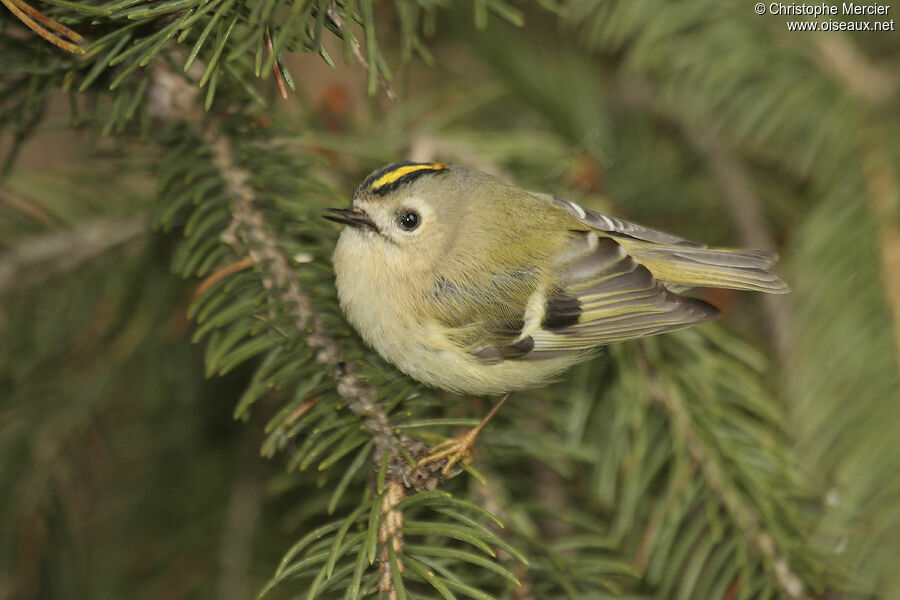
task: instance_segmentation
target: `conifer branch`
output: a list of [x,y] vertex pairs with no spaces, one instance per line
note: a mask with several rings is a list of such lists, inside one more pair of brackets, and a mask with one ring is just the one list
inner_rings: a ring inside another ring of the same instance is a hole
[[380,579],[378,585],[380,592],[390,600],[399,600],[399,580],[406,569],[401,558],[404,549],[403,530],[403,512],[395,507],[406,497],[405,487],[433,489],[440,480],[440,463],[411,467],[402,454],[418,459],[427,454],[427,446],[406,436],[397,434],[384,409],[376,400],[377,388],[363,382],[354,364],[343,360],[338,344],[327,331],[323,318],[315,309],[311,298],[302,288],[286,254],[279,245],[277,237],[267,226],[263,212],[257,206],[256,193],[249,183],[250,173],[234,161],[230,140],[218,129],[213,121],[206,128],[204,140],[212,152],[212,160],[224,183],[226,194],[234,199],[230,224],[221,236],[222,241],[231,246],[238,255],[246,252],[260,275],[262,283],[273,301],[284,305],[295,321],[295,331],[304,332],[306,344],[316,351],[315,359],[337,383],[336,391],[346,402],[351,411],[362,418],[363,425],[372,436],[376,447],[373,465],[379,465],[387,452],[387,470],[381,504],[382,522],[378,531]]
[[[382,533],[393,541],[396,551],[402,549],[402,537],[393,531],[402,525],[402,513],[390,508],[402,499],[402,487],[433,490],[441,480],[443,460],[420,467],[412,463],[428,454],[427,445],[396,432],[385,410],[377,401],[378,390],[374,386],[364,383],[355,365],[343,359],[337,342],[328,332],[321,314],[315,310],[312,299],[303,289],[286,252],[281,248],[277,235],[269,228],[254,189],[250,184],[251,173],[235,161],[231,139],[221,131],[218,119],[210,119],[203,128],[203,140],[212,153],[212,161],[223,183],[226,196],[232,198],[230,223],[219,238],[239,256],[246,256],[215,272],[200,285],[205,289],[224,276],[254,265],[272,302],[283,305],[294,320],[296,332],[304,332],[305,344],[316,351],[315,359],[337,383],[336,390],[353,413],[361,417],[363,425],[372,436],[376,449],[373,458],[374,465],[380,465],[386,453],[386,528]],[[163,68],[157,69],[155,101],[160,107],[156,112],[171,119],[197,121],[203,116],[196,106],[197,91],[184,79]],[[383,551],[380,556],[382,568],[389,569],[388,557]]]
[[[337,393],[348,402],[348,406],[353,413],[363,417],[363,424],[372,435],[377,447],[376,460],[385,451],[391,452],[403,440],[395,432],[384,409],[375,400],[378,390],[362,381],[354,364],[342,360],[337,342],[328,333],[322,316],[315,310],[311,298],[304,292],[285,252],[281,249],[276,235],[268,228],[263,212],[258,208],[257,195],[250,183],[250,173],[235,161],[231,140],[220,130],[217,119],[210,119],[204,127],[203,140],[212,153],[212,161],[223,182],[227,196],[234,198],[230,223],[220,239],[232,248],[238,256],[248,255],[261,277],[261,281],[273,301],[283,303],[295,321],[296,332],[304,332],[307,345],[316,351],[315,359],[337,383]],[[156,69],[151,97],[158,107],[155,112],[170,119],[199,121],[203,115],[195,104],[198,92],[185,79],[162,67]],[[245,263],[238,261],[237,265],[243,267]]]
[[372,435],[379,451],[389,450],[401,443],[385,412],[375,401],[378,390],[362,381],[354,365],[342,360],[337,342],[329,335],[321,316],[314,308],[311,298],[303,290],[286,254],[280,247],[276,236],[268,228],[262,211],[257,208],[256,194],[249,183],[250,173],[234,161],[230,140],[218,129],[214,120],[206,128],[203,139],[212,152],[212,160],[223,181],[228,195],[234,198],[231,223],[222,236],[222,241],[231,246],[238,255],[248,254],[260,274],[262,283],[273,301],[283,303],[294,318],[297,332],[306,332],[305,339],[308,346],[316,351],[315,359],[337,383],[337,393],[346,400],[351,411],[363,417],[363,424]]
[[707,484],[733,519],[737,527],[743,534],[750,546],[761,553],[772,570],[779,587],[786,596],[799,600],[807,598],[802,580],[792,570],[786,557],[780,554],[774,539],[771,534],[761,528],[759,515],[755,509],[743,501],[736,486],[692,426],[690,412],[678,394],[670,390],[643,358],[638,364],[644,375],[652,399],[664,407],[671,417],[674,432],[686,448],[699,468]]

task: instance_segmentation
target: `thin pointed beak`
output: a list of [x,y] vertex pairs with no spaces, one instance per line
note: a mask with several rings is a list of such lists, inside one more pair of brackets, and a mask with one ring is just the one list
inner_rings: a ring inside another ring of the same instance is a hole
[[367,227],[377,232],[377,227],[364,211],[358,208],[342,209],[329,208],[324,211],[331,214],[322,215],[326,219],[360,229]]

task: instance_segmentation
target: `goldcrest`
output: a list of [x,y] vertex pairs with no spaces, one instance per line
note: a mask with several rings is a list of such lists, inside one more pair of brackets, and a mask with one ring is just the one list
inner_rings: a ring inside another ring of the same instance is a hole
[[476,170],[439,163],[400,162],[371,173],[353,195],[351,209],[329,209],[327,218],[345,225],[332,255],[339,301],[348,320],[370,346],[409,376],[432,387],[468,394],[496,394],[545,385],[573,364],[588,358],[598,346],[673,331],[720,317],[720,311],[703,300],[678,294],[694,286],[781,293],[789,291],[784,282],[767,270],[777,259],[773,253],[756,250],[713,248],[594,211],[555,196],[533,193]]

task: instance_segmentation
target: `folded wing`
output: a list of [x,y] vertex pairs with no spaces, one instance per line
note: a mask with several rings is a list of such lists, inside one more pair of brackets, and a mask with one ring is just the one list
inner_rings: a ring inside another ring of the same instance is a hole
[[725,248],[712,248],[659,231],[583,208],[574,203],[558,198],[554,198],[570,215],[600,235],[614,239],[639,263],[647,268],[654,277],[673,287],[715,287],[774,293],[787,293],[790,289],[784,282],[768,270],[777,260],[777,255],[768,251]]
[[648,269],[633,258],[613,238],[601,237],[592,231],[578,234],[581,239],[573,241],[573,245],[582,245],[586,252],[569,263],[558,288],[545,291],[531,303],[532,311],[526,314],[523,335],[533,339],[533,350],[522,358],[542,358],[568,351],[586,350],[601,345],[672,331],[717,318],[721,314],[715,307],[701,300],[678,295],[667,289]]
[[582,351],[606,344],[677,330],[717,318],[721,314],[715,307],[699,299],[679,295],[675,290],[693,287],[716,287],[777,293],[789,292],[787,285],[768,270],[778,257],[767,251],[712,248],[659,231],[585,209],[573,203],[555,198],[577,220],[578,226],[573,228],[570,247],[559,258],[559,279],[554,287],[536,291],[528,302],[520,332],[505,343],[480,347],[476,356],[484,361],[543,359],[574,351]]

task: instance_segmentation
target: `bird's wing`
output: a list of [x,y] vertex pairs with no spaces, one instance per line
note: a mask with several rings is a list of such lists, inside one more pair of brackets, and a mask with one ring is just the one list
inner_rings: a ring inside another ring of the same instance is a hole
[[717,318],[721,314],[715,307],[699,299],[678,295],[670,287],[708,286],[774,292],[787,292],[787,285],[766,269],[777,258],[769,252],[748,250],[714,249],[665,233],[585,209],[571,202],[556,199],[576,220],[569,246],[558,259],[558,278],[553,288],[536,290],[527,302],[520,332],[506,331],[504,335],[472,350],[473,355],[485,362],[550,358],[566,352],[588,350],[597,346],[676,330]]
[[700,287],[714,287],[773,293],[787,293],[790,289],[782,280],[768,270],[777,260],[777,255],[769,251],[726,248],[712,248],[620,219],[582,208],[575,203],[554,197],[555,201],[573,217],[599,235],[611,238],[623,247],[630,256],[650,271],[652,275],[671,288]]
[[680,296],[670,291],[643,266],[636,261],[613,239],[589,231],[574,233],[572,244],[572,255],[568,257],[557,288],[535,292],[526,308],[521,331],[507,346],[487,346],[474,355],[481,359],[538,359],[551,358],[567,352],[586,350],[611,343],[667,332],[717,318],[720,314],[716,308],[702,300]]

